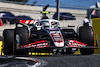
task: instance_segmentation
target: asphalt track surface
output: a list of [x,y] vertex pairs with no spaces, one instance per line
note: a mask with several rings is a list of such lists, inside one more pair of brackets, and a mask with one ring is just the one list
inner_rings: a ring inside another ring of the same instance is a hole
[[0,56],[0,67],[43,67],[48,64],[47,63],[46,61],[34,58],[26,57],[24,57],[20,56],[22,57],[17,57],[13,55],[14,56],[10,55],[12,56],[8,55],[10,56]]
[[82,55],[78,54],[76,55],[59,55],[51,56],[47,57],[49,56],[43,57],[37,57],[35,58],[41,59],[45,61],[47,61],[48,64],[44,67],[100,67],[100,54],[86,55]]
[[36,64],[36,62],[28,60],[23,59],[19,59],[12,57],[14,58],[9,58],[6,56],[0,56],[0,67],[29,67]]
[[[57,54],[59,55],[49,56],[33,56],[25,57],[23,58],[28,58],[33,59],[38,62],[41,64],[37,66],[32,66],[35,67],[100,67],[100,54],[86,55],[79,55],[81,54],[73,55],[65,55]],[[36,63],[34,62],[21,59],[16,59],[12,58],[8,59],[10,58],[1,58],[0,56],[0,67],[32,67],[30,66]]]

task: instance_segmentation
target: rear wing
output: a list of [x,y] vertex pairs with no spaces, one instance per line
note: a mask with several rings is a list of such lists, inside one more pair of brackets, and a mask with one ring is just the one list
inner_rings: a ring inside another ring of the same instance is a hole
[[19,23],[26,24],[33,24],[33,25],[38,21],[34,20],[19,20]]

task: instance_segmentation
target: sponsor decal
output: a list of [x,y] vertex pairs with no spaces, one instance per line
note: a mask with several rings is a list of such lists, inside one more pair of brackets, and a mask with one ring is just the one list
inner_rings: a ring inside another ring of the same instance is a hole
[[46,43],[46,40],[42,40],[40,41],[39,41],[25,45],[21,46],[21,48],[29,48],[33,47],[36,48],[40,48],[49,47],[48,43]]
[[58,31],[54,33],[51,33],[51,36],[53,40],[56,47],[63,47],[64,45],[64,43],[62,35],[59,33],[58,32]]
[[55,43],[56,42],[63,42],[63,38],[61,37],[60,33],[52,33],[51,35]]
[[68,47],[86,47],[87,45],[87,44],[77,41],[73,40],[68,40]]

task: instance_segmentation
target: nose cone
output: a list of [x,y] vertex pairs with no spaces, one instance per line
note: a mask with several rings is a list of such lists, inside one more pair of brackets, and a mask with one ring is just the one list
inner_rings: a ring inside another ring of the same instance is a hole
[[58,47],[64,47],[64,42],[55,42],[55,46]]

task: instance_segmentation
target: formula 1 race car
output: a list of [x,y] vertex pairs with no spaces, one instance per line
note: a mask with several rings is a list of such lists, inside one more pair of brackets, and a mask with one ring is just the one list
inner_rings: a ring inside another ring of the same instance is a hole
[[[94,49],[98,49],[98,40],[96,36],[96,46],[94,43],[94,35],[93,30],[91,26],[82,26],[78,28],[79,32],[76,33],[74,29],[61,29],[59,26],[59,21],[50,19],[42,19],[44,20],[36,21],[38,22],[31,20],[20,20],[18,24],[16,24],[16,28],[14,29],[5,29],[3,32],[3,46],[4,46],[3,50],[6,55],[11,54],[26,54],[24,55],[28,54],[29,51],[38,51],[40,52],[45,51],[49,52],[50,51],[54,52],[55,54],[59,52],[62,54],[72,54],[79,49],[80,49],[81,54],[83,55],[87,55],[92,54],[94,53]],[[32,26],[32,24],[34,21],[34,26]],[[21,27],[19,26],[22,25]]]

